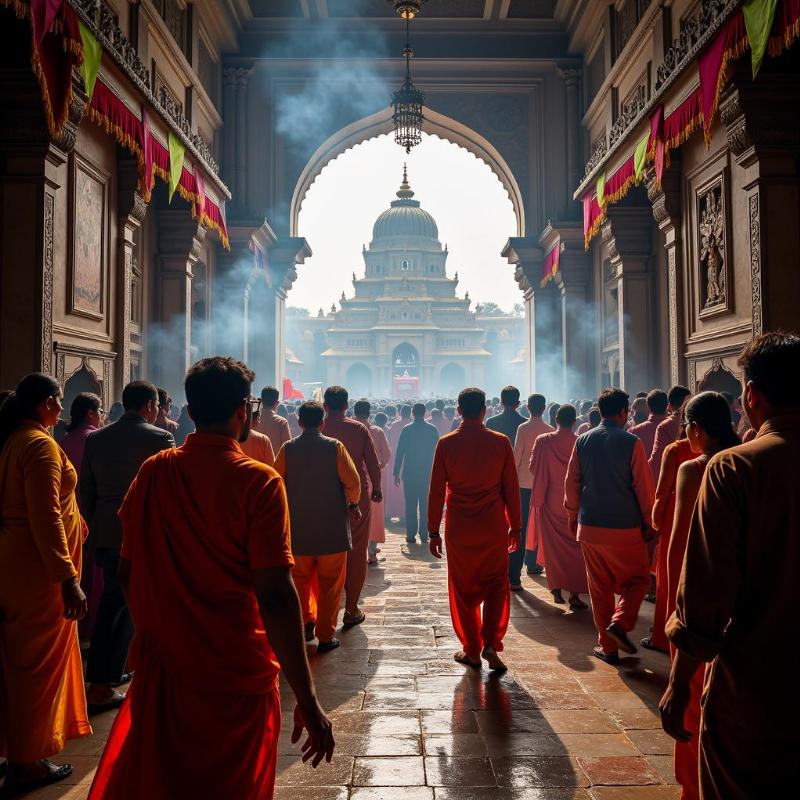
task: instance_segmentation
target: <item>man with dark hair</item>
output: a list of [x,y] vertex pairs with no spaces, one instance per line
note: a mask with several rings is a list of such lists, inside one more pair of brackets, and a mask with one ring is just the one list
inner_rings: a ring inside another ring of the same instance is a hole
[[142,464],[155,453],[176,446],[172,434],[154,426],[158,413],[158,389],[147,381],[134,381],[124,387],[122,396],[125,413],[118,421],[95,432],[87,438],[81,465],[78,497],[81,513],[89,526],[89,543],[95,562],[103,572],[103,590],[99,601],[86,667],[87,697],[90,714],[119,707],[124,697],[114,689],[129,680],[131,674],[124,672],[133,630],[127,604],[117,577],[122,541],[122,530],[118,514],[122,502]]
[[302,751],[315,767],[323,757],[330,761],[334,746],[332,727],[316,700],[304,645],[300,603],[292,578],[288,507],[283,482],[274,470],[243,455],[238,443],[247,437],[251,419],[253,371],[231,358],[205,358],[192,366],[185,379],[186,400],[197,430],[180,449],[163,452],[143,464],[119,512],[124,534],[120,574],[136,628],[132,657],[138,672],[113,726],[90,793],[93,800],[132,800],[156,794],[161,797],[272,798],[281,715],[278,673],[282,670],[297,697],[293,742],[308,728],[309,738]]
[[358,505],[361,492],[360,476],[341,441],[322,435],[324,410],[321,404],[311,401],[300,405],[298,421],[303,433],[283,445],[275,463],[275,469],[285,480],[291,525],[292,552],[294,559],[293,577],[300,596],[306,643],[318,638],[318,651],[325,652],[340,646],[334,635],[345,577],[347,554],[351,549],[350,518],[357,520],[360,516]]
[[683,407],[686,401],[691,395],[691,391],[686,386],[676,385],[669,389],[667,411],[669,416],[657,426],[652,450],[649,456],[649,463],[654,482],[657,483],[660,474],[661,464],[666,447],[677,439],[681,429]]
[[366,578],[371,509],[371,502],[378,503],[382,499],[380,466],[368,427],[359,421],[345,417],[349,399],[347,390],[340,386],[330,386],[324,392],[325,428],[326,436],[339,440],[347,450],[360,475],[361,487],[359,507],[362,516],[351,521],[352,550],[348,553],[345,583],[345,612],[342,625],[348,627],[362,623],[366,618],[359,608],[360,595]]
[[[525,545],[528,540],[533,544],[536,538],[527,536],[528,531],[531,496],[534,480],[531,470],[531,457],[536,439],[542,434],[552,432],[553,428],[541,419],[547,405],[545,396],[541,394],[532,394],[528,396],[527,405],[531,418],[516,429],[516,438],[513,445],[515,461],[520,488],[521,513],[522,517],[522,534]],[[521,571],[524,562],[529,575],[539,575],[544,571],[542,566],[537,563],[537,553],[535,544],[531,548],[521,547],[509,557],[509,578],[510,588],[515,591],[522,590]]]
[[258,430],[261,420],[261,399],[256,399],[252,405],[252,412],[250,429],[246,440],[240,443],[241,448],[245,455],[269,466],[274,466],[276,456],[269,438]]
[[418,533],[422,544],[427,542],[428,494],[433,458],[439,436],[437,428],[425,421],[426,405],[417,402],[412,409],[413,422],[402,429],[396,450],[393,472],[395,485],[400,486],[402,481],[405,503],[406,540],[408,544],[415,544]]
[[636,397],[631,406],[629,418],[628,429],[629,430],[636,425],[639,425],[647,420],[649,413],[647,402],[645,397]]
[[172,399],[168,394],[166,390],[160,387],[157,387],[159,407],[157,417],[153,425],[171,433],[174,437],[178,427],[177,422],[173,421],[169,416],[172,406]]
[[676,651],[669,684],[660,704],[663,728],[674,738],[685,743],[690,737],[684,722],[694,672],[707,666],[699,738],[701,795],[707,800],[781,797],[797,776],[796,663],[787,653],[766,663],[763,656],[797,630],[796,590],[800,550],[800,495],[797,490],[797,476],[800,472],[800,335],[774,331],[756,338],[745,347],[737,363],[743,371],[743,409],[757,435],[753,441],[717,453],[707,465],[692,519],[675,612],[667,623],[667,634]]
[[[635,626],[641,604],[650,584],[648,550],[644,536],[650,536],[654,492],[652,479],[643,445],[638,438],[624,429],[628,416],[628,395],[620,389],[605,389],[597,400],[602,421],[596,428],[578,437],[569,462],[565,487],[564,507],[568,513],[571,531],[580,541],[585,560],[594,621],[598,632],[598,645],[593,652],[596,657],[613,664],[619,662],[618,647],[629,653],[636,653],[636,648],[627,635]],[[615,593],[621,597],[615,604]]]
[[510,612],[508,573],[509,554],[521,546],[521,521],[518,482],[511,445],[507,437],[484,427],[486,400],[483,390],[468,387],[459,394],[458,409],[463,421],[458,429],[440,439],[436,449],[430,484],[428,523],[431,554],[441,559],[442,543],[440,528],[446,499],[445,535],[447,539],[448,569],[448,586],[453,627],[463,647],[453,658],[460,663],[480,669],[482,657],[494,671],[507,669],[500,657]]
[[536,439],[530,460],[530,470],[535,476],[531,498],[531,512],[533,519],[529,534],[535,535],[547,565],[547,584],[557,605],[566,603],[561,590],[570,591],[569,605],[572,610],[580,610],[588,607],[578,596],[588,591],[585,563],[580,544],[570,529],[569,519],[564,507],[564,487],[568,465],[576,439],[573,429],[576,417],[576,409],[572,404],[559,406],[556,417],[558,427],[556,431],[542,434]]
[[287,418],[276,412],[280,404],[280,396],[278,390],[271,386],[265,386],[261,392],[261,418],[259,424],[259,431],[269,437],[274,454],[278,453],[283,445],[292,438],[289,422]]
[[[629,431],[641,440],[648,458],[652,452],[657,428],[667,418],[668,394],[660,389],[653,389],[647,396],[645,400],[649,413],[646,420],[629,428]],[[657,481],[658,475],[653,475],[654,481]]]

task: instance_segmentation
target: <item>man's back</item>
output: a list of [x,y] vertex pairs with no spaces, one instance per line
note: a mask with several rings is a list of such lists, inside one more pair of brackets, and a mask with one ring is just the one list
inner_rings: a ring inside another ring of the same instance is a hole
[[398,443],[395,464],[395,475],[399,472],[398,466],[402,466],[402,475],[404,479],[408,477],[424,479],[429,478],[439,434],[435,426],[423,420],[416,420],[402,429]]
[[292,564],[289,536],[289,518],[283,482],[274,470],[245,456],[235,441],[223,435],[191,434],[182,448],[158,454],[144,464],[120,511],[124,534],[122,556],[131,562],[129,604],[137,632],[133,647],[144,638],[153,653],[153,644],[165,669],[206,689],[210,685],[247,694],[267,691],[275,680],[279,667],[265,634],[252,582],[253,570]]
[[79,488],[79,497],[81,509],[89,524],[93,546],[116,548],[120,546],[121,529],[117,513],[127,492],[141,465],[155,453],[174,447],[174,439],[170,433],[149,424],[139,415],[127,413],[118,421],[91,434],[86,441]]
[[270,440],[274,454],[277,455],[284,443],[288,441],[292,438],[288,420],[279,415],[273,409],[266,409],[262,414],[259,429],[261,433],[267,435]]
[[275,462],[275,458],[276,454],[273,449],[271,441],[267,435],[255,430],[250,430],[247,440],[240,444],[242,450],[247,456],[268,466],[273,466]]
[[579,522],[585,525],[608,528],[628,529],[642,526],[643,517],[634,484],[632,464],[635,447],[642,448],[641,442],[633,435],[612,422],[605,420],[595,428],[578,437],[572,458],[577,458],[580,468],[581,485]]
[[361,478],[362,486],[366,486],[369,471],[374,468],[375,476],[373,482],[376,487],[380,487],[380,472],[376,453],[369,430],[363,423],[341,416],[329,416],[325,418],[324,432],[325,436],[342,441],[357,469]]
[[517,429],[526,422],[525,418],[514,409],[506,408],[500,413],[492,417],[486,421],[486,427],[492,430],[506,435],[509,439],[513,447],[516,441]]
[[645,452],[649,459],[652,453],[658,426],[668,417],[664,414],[651,414],[648,419],[638,424],[631,426],[628,431],[639,438],[644,446]]

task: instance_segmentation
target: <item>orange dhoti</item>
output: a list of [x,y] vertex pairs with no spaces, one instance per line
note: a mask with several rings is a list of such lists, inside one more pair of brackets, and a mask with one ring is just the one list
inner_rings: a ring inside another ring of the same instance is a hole
[[300,597],[304,624],[315,623],[316,634],[320,641],[328,642],[334,637],[342,592],[345,580],[347,557],[347,552],[326,555],[312,556],[295,555],[292,575]]
[[244,694],[205,683],[201,686],[191,685],[183,674],[171,674],[162,665],[157,651],[140,642],[134,679],[112,728],[89,795],[90,800],[109,798],[116,800],[173,800],[178,797],[210,797],[255,800],[273,797],[281,719],[280,697],[277,685],[261,694]]
[[[588,583],[594,621],[598,632],[598,642],[605,652],[615,652],[619,646],[605,631],[611,623],[618,623],[627,633],[634,628],[642,602],[650,584],[649,568],[650,562],[646,545],[639,528],[615,529],[584,525],[578,525],[578,536],[586,563]],[[619,595],[619,601],[615,603],[615,594]]]

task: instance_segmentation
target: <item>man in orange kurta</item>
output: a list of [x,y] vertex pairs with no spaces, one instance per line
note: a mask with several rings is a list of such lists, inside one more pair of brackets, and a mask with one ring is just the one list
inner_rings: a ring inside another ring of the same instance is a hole
[[220,357],[200,360],[189,372],[184,385],[190,413],[198,429],[179,449],[165,451],[145,461],[119,512],[124,531],[120,575],[136,630],[130,659],[137,672],[113,726],[89,796],[94,800],[171,800],[177,797],[240,798],[244,800],[269,800],[273,794],[281,716],[277,674],[282,669],[297,698],[293,742],[306,726],[310,735],[305,752],[313,751],[313,764],[333,756],[332,727],[316,701],[305,652],[299,599],[292,581],[288,510],[283,482],[274,470],[245,456],[239,445],[249,431],[253,373],[242,362]]
[[668,391],[668,404],[667,409],[669,416],[657,426],[651,452],[647,454],[654,484],[658,481],[663,457],[667,446],[678,439],[682,420],[682,408],[687,398],[691,396],[691,391],[686,387],[679,385],[675,385]]
[[431,554],[441,559],[442,543],[440,528],[445,504],[445,532],[448,560],[448,585],[452,623],[464,649],[455,655],[456,661],[479,668],[483,657],[493,670],[507,669],[497,653],[503,651],[503,640],[508,624],[510,609],[508,575],[509,554],[521,546],[521,520],[518,481],[513,452],[508,436],[485,429],[486,397],[481,389],[469,388],[459,394],[459,412],[463,420],[458,429],[439,440],[434,457],[429,493],[428,520]]

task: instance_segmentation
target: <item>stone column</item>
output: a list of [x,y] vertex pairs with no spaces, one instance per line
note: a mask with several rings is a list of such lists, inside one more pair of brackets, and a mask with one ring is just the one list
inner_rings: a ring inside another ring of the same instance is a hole
[[[0,202],[7,209],[0,230],[0,386],[13,387],[23,375],[40,370],[54,375],[53,339],[55,275],[64,266],[56,260],[64,257],[63,247],[57,246],[67,215],[66,167],[69,153],[73,150],[86,102],[82,79],[75,70],[72,77],[73,99],[60,138],[54,142],[50,140],[43,115],[41,91],[26,61],[19,69],[0,69],[0,104],[14,111],[16,125],[0,132],[3,165],[0,171]],[[3,41],[17,29],[5,20],[9,27],[2,37]]]
[[653,364],[656,350],[655,346],[653,309],[654,305],[651,268],[652,219],[649,207],[624,207],[618,205],[608,207],[607,219],[602,228],[602,238],[607,250],[612,274],[616,275],[618,289],[620,376],[621,386],[629,392],[649,390],[655,383]]
[[680,307],[681,289],[683,272],[682,263],[681,230],[681,178],[679,161],[680,149],[672,153],[672,163],[669,169],[665,169],[660,188],[656,184],[654,176],[649,179],[647,185],[648,196],[652,205],[653,215],[664,237],[664,243],[667,259],[669,338],[669,371],[671,385],[681,383],[681,354],[684,344],[682,311]]
[[500,254],[516,266],[515,277],[524,296],[529,346],[529,365],[530,385],[536,391],[562,394],[564,389],[563,350],[563,328],[560,292],[551,282],[545,287],[540,287],[544,258],[544,254],[538,240],[531,237],[515,237],[510,239]]
[[197,261],[207,231],[185,210],[168,210],[159,211],[158,226],[158,265],[156,279],[156,313],[148,334],[149,348],[148,371],[157,383],[167,390],[173,398],[183,398],[183,381],[191,360],[191,311],[193,266]]
[[232,194],[236,208],[241,210],[247,207],[247,140],[248,136],[247,93],[249,79],[252,73],[252,67],[239,67],[236,71],[236,81],[235,152],[235,190]]
[[116,328],[116,344],[117,356],[115,366],[116,397],[131,378],[131,341],[133,262],[135,254],[136,239],[147,210],[147,205],[138,191],[138,165],[134,158],[119,156],[118,161],[118,238],[116,306],[117,323]]
[[236,92],[238,67],[224,67],[222,74],[223,80],[223,94],[222,99],[224,124],[222,130],[223,140],[221,166],[222,164],[222,175],[234,198],[237,196],[236,175],[235,167],[236,163],[236,103],[237,97]]
[[728,145],[737,164],[744,172],[740,187],[746,194],[747,209],[745,221],[749,229],[749,253],[753,336],[775,329],[797,330],[800,289],[796,267],[800,260],[800,240],[797,235],[797,221],[800,216],[800,180],[796,169],[800,152],[796,116],[800,98],[800,77],[786,59],[765,59],[756,81],[750,80],[749,62],[745,59],[735,65],[733,77],[720,102],[721,120],[725,124]]
[[579,160],[580,146],[580,140],[582,128],[579,113],[580,82],[581,70],[572,68],[563,68],[558,70],[564,82],[565,96],[566,159],[567,195],[567,207],[565,211],[565,219],[576,219],[580,211],[580,205],[571,200],[572,194],[580,183],[582,173]]

